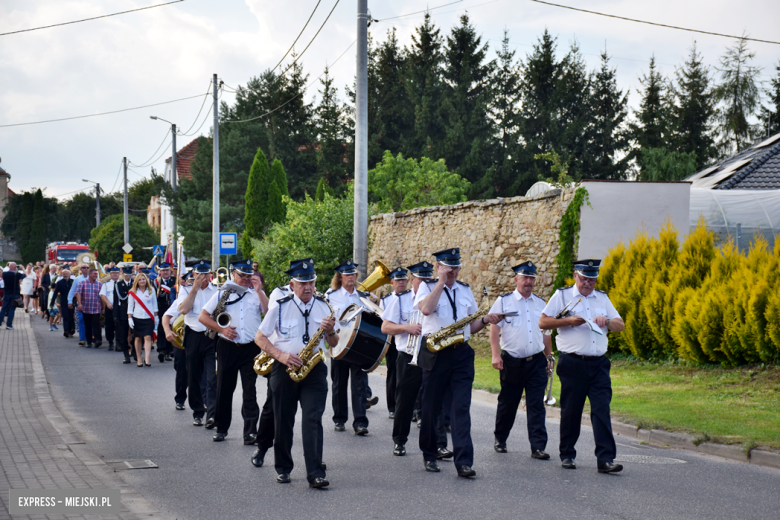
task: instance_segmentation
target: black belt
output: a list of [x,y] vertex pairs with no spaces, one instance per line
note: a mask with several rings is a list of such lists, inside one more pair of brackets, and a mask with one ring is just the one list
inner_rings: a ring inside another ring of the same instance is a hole
[[604,357],[604,355],[597,355],[591,356],[572,353],[563,352],[559,352],[560,355],[575,357],[586,361],[592,361]]
[[257,344],[253,341],[255,340],[245,343],[237,343],[231,340],[221,337],[218,336],[218,339],[223,342],[239,347],[245,347],[255,345]]
[[196,331],[185,324],[185,332],[193,333],[194,334],[205,335],[208,330],[209,329],[202,331]]
[[518,361],[522,363],[529,362],[540,357],[544,357],[544,353],[545,352],[541,351],[531,356],[523,358],[519,358],[511,355],[509,352],[503,351],[502,350],[502,354],[505,354],[514,360],[514,361]]

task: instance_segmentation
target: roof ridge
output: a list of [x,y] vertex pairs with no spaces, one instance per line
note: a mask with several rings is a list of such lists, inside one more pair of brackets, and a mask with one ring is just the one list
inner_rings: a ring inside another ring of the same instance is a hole
[[714,189],[720,189],[724,190],[733,188],[737,184],[759,168],[770,159],[780,152],[780,140],[777,143],[766,150],[766,153],[759,158],[752,160],[748,166],[729,178],[726,182],[719,185]]

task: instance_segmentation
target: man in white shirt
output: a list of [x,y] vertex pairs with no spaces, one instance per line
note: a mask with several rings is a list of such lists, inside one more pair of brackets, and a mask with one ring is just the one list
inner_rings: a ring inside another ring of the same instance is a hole
[[114,301],[114,292],[115,286],[119,278],[120,269],[117,267],[112,267],[107,270],[110,276],[110,280],[103,284],[99,293],[101,301],[104,307],[105,327],[105,335],[108,342],[108,350],[113,352],[116,327],[115,326]]
[[299,381],[293,380],[287,372],[288,368],[296,369],[304,365],[299,355],[320,328],[325,335],[313,349],[312,354],[316,355],[327,345],[333,348],[338,342],[339,335],[334,329],[336,317],[329,317],[331,309],[322,297],[315,295],[316,273],[310,259],[292,261],[288,273],[291,278],[290,286],[294,294],[280,300],[277,305],[270,309],[254,339],[266,353],[276,360],[270,373],[275,427],[274,456],[278,483],[291,483],[290,474],[294,466],[291,452],[296,412],[299,404],[301,409],[301,429],[307,478],[311,488],[322,488],[329,485],[322,460],[323,433],[322,421],[327,395],[327,369],[325,363],[320,362],[313,366],[307,376]]
[[[332,358],[331,363],[332,395],[333,419],[335,431],[345,431],[345,424],[348,418],[348,401],[347,386],[350,382],[353,419],[352,425],[356,435],[363,436],[369,434],[368,427],[369,421],[366,415],[369,394],[367,373],[362,370],[358,365]],[[371,294],[356,289],[358,271],[357,266],[351,259],[335,267],[335,273],[330,288],[326,294],[327,299],[336,312],[336,319],[340,318],[341,314],[349,305],[354,304],[364,306],[360,299]]]
[[587,259],[574,262],[575,286],[558,289],[553,295],[541,315],[539,327],[546,330],[557,329],[556,345],[560,354],[557,370],[561,383],[560,458],[565,469],[576,469],[575,459],[576,455],[575,445],[580,433],[582,413],[586,397],[590,402],[598,468],[599,473],[616,473],[623,469],[622,465],[614,463],[616,448],[611,426],[610,411],[611,395],[610,362],[605,355],[608,346],[607,331],[621,332],[625,325],[606,293],[593,289],[599,274],[600,260]]
[[[452,441],[454,450],[454,462],[459,477],[472,478],[477,474],[473,469],[473,445],[470,432],[471,421],[470,414],[471,395],[474,376],[474,352],[468,343],[469,336],[479,331],[489,323],[497,323],[501,318],[495,314],[489,314],[460,329],[465,341],[442,349],[435,354],[425,347],[425,338],[417,362],[423,369],[423,389],[421,417],[422,422],[419,445],[423,453],[425,470],[439,473],[437,419],[440,415],[447,390],[452,390]],[[450,248],[434,253],[439,279],[422,284],[415,297],[415,302],[423,314],[422,333],[426,337],[478,311],[478,306],[468,285],[457,280],[461,265],[459,248]]]
[[[254,341],[255,332],[259,329],[262,319],[263,305],[260,297],[252,287],[252,277],[253,273],[251,260],[241,260],[232,264],[232,280],[225,283],[219,291],[213,295],[200,312],[199,321],[209,329],[218,333],[216,348],[218,363],[217,386],[217,405],[215,414],[217,431],[212,439],[216,442],[224,441],[231,423],[233,394],[236,388],[238,375],[240,372],[243,395],[242,415],[244,420],[244,445],[255,444],[257,439],[257,426],[260,413],[256,395],[256,383],[257,375],[253,369],[254,358],[260,354],[260,349]],[[212,316],[221,300],[225,305],[223,313],[230,317],[229,323],[222,326]],[[268,300],[262,294],[266,306]]]
[[[193,426],[203,426],[203,416],[206,415],[206,429],[212,429],[215,424],[217,386],[216,363],[214,339],[206,336],[207,328],[198,319],[205,305],[218,293],[218,289],[211,282],[211,266],[209,262],[202,260],[193,266],[194,281],[190,287],[180,287],[181,294],[171,306],[176,308],[184,317],[184,349],[185,371],[187,382],[189,404],[193,414]],[[201,383],[204,370],[206,375],[207,396],[202,394]]]
[[489,312],[505,315],[504,319],[490,326],[490,342],[492,354],[492,367],[500,371],[501,389],[499,393],[494,434],[494,450],[499,453],[507,453],[506,441],[513,426],[524,390],[526,395],[527,429],[533,458],[547,461],[550,457],[545,451],[548,438],[545,423],[544,397],[547,381],[548,364],[552,358],[552,346],[551,337],[542,333],[537,323],[546,304],[543,299],[532,293],[538,270],[530,260],[512,268],[516,290],[499,297]]

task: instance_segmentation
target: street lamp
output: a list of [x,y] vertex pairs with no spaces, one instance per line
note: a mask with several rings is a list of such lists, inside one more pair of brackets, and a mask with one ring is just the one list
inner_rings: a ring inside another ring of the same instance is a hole
[[[172,141],[172,155],[171,184],[174,194],[177,190],[177,162],[176,139],[177,131],[176,124],[156,116],[150,116],[150,119],[163,121],[171,125]],[[172,221],[172,255],[175,262],[178,257],[177,244],[178,241],[177,224],[175,216],[171,213]]]
[[100,184],[83,178],[83,182],[95,184],[96,194],[96,219],[97,227],[99,227],[101,222],[100,203]]

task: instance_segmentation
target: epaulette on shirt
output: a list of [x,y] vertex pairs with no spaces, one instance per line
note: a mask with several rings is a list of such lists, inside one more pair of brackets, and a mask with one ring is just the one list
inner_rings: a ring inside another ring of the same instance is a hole
[[427,284],[434,284],[438,283],[438,278],[433,278],[435,279],[425,280],[426,285]]
[[370,293],[366,291],[363,291],[357,290],[357,293],[362,297],[369,297],[370,295]]
[[291,298],[295,295],[291,294],[287,296],[279,299],[278,298],[277,303],[280,304],[280,305],[289,301],[293,299]]
[[277,289],[283,292],[288,292],[290,291],[289,286],[278,286],[273,290],[277,290]]
[[327,289],[325,294],[327,295],[332,293],[334,292],[333,288],[328,288],[330,289]]
[[388,293],[388,294],[382,297],[381,296],[381,301],[383,301],[394,294],[395,293]]
[[408,293],[411,292],[411,289],[408,289],[400,293],[398,293],[398,296],[400,296]]
[[469,284],[463,282],[459,280],[456,280],[457,283],[463,286],[468,287],[469,287]]
[[546,303],[544,299],[534,293],[532,293],[534,297],[535,297],[541,301]]
[[[327,304],[327,302],[325,298],[319,295],[314,295],[314,298],[318,300],[322,301],[322,302]],[[291,296],[287,298],[291,298],[293,296]]]
[[501,295],[502,299],[503,298],[507,297],[513,294],[514,291]]
[[596,289],[593,289],[597,292],[607,295],[608,294],[604,291]]

